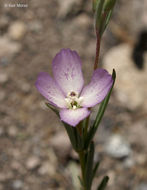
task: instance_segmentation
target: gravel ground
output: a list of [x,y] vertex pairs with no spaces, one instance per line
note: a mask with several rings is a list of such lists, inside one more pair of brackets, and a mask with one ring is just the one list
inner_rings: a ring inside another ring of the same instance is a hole
[[[93,16],[91,12],[91,1],[65,0],[31,0],[33,1],[25,0],[21,1],[21,6],[19,0],[1,0],[0,5],[0,113],[0,190],[38,190],[42,189],[47,190],[69,190],[78,189],[79,185],[78,181],[75,176],[79,173],[79,166],[77,155],[73,152],[63,127],[58,118],[56,118],[55,114],[46,108],[44,99],[37,91],[34,85],[37,75],[41,71],[45,71],[51,73],[51,62],[56,53],[63,48],[70,48],[76,50],[79,54],[83,62],[83,69],[86,81],[89,80],[92,72],[95,53],[95,36],[93,26]],[[143,0],[141,4],[136,0],[131,1],[121,0],[116,5],[112,19],[104,36],[101,48],[101,66],[107,66],[108,61],[118,63],[122,59],[119,57],[129,57],[123,66],[117,68],[119,74],[117,77],[119,87],[115,88],[105,115],[95,139],[97,153],[95,159],[101,159],[101,164],[98,175],[99,178],[94,182],[94,189],[99,180],[103,176],[107,174],[111,177],[107,190],[147,190],[147,162],[146,158],[147,148],[146,149],[147,141],[147,120],[146,122],[147,108],[145,105],[146,99],[145,92],[141,89],[146,89],[147,61],[144,51],[142,55],[144,56],[143,68],[139,69],[134,63],[131,57],[133,51],[139,41],[139,36],[143,30],[146,34],[146,2]],[[127,70],[135,74],[128,79],[129,83],[122,83],[123,79],[128,77]],[[136,86],[132,85],[136,76],[139,83],[135,82]],[[138,90],[143,94],[137,94],[137,99],[134,92]],[[112,50],[115,55],[115,60],[111,54]],[[121,94],[118,91],[122,89]],[[133,100],[130,105],[131,98]]]

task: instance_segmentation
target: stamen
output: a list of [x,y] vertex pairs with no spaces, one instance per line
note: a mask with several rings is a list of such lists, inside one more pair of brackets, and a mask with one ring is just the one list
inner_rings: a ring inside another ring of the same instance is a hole
[[76,92],[72,91],[71,92],[67,94],[67,98],[65,98],[65,100],[67,104],[67,108],[75,110],[76,109],[82,107],[80,105],[83,99],[83,97],[79,97],[78,99],[78,94]]
[[75,92],[71,92],[70,95],[71,96],[76,96],[76,93]]
[[72,108],[75,110],[77,107],[74,105]]

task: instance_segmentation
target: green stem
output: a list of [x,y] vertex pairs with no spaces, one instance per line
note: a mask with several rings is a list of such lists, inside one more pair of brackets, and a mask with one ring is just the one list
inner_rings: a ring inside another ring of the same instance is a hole
[[[82,190],[88,190],[86,188],[84,176],[85,174],[85,150],[80,151],[78,152],[81,169],[81,173],[82,185]],[[82,138],[83,134],[84,136],[82,129],[82,127],[81,122],[77,127],[78,132]],[[85,126],[87,126],[87,119],[86,122]],[[85,134],[85,129],[84,132]]]
[[81,168],[81,173],[83,185],[82,190],[87,190],[87,187],[86,186],[84,177],[85,173],[85,155],[84,151],[82,151],[78,153],[79,155],[80,164]]
[[90,117],[90,114],[86,119],[84,129],[84,135],[83,133],[84,140],[84,142],[87,136],[88,129]]

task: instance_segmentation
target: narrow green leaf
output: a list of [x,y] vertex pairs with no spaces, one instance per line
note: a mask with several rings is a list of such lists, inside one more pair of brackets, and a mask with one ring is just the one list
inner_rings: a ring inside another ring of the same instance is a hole
[[102,37],[103,34],[110,20],[114,6],[116,2],[116,0],[97,0],[97,1],[95,0],[93,3],[93,8],[95,11],[95,25],[97,33]]
[[93,177],[92,179],[93,175],[93,166],[94,152],[94,144],[92,141],[89,148],[89,150],[86,163],[85,175],[84,179],[85,177],[85,181],[87,189],[88,190],[92,189],[91,188],[92,181]]
[[93,12],[95,13],[97,5],[100,1],[101,0],[93,0],[92,4]]
[[110,11],[109,11],[106,15],[104,19],[104,23],[101,31],[102,34],[104,32],[108,24],[112,14],[112,10]]
[[103,22],[101,29],[101,35],[102,35],[106,28],[110,20],[113,10],[114,6],[116,2],[116,0],[105,0],[104,9],[103,11],[104,13],[103,19],[102,24]]
[[116,77],[116,73],[114,69],[113,70],[112,76],[113,80],[113,83],[111,88],[108,94],[101,104],[100,105],[96,118],[93,125],[90,129],[88,133],[87,138],[85,142],[85,148],[87,148],[88,147],[90,142],[94,136],[97,130],[103,116],[109,101],[110,97],[115,81]]
[[114,6],[116,2],[116,0],[105,0],[104,9],[104,11],[111,10],[113,10]]
[[108,176],[105,176],[98,187],[97,190],[104,190],[105,189],[108,182],[109,178]]
[[100,164],[99,160],[95,165],[94,169],[93,170],[93,174],[92,178],[93,180],[95,176]]
[[96,3],[95,18],[95,22],[96,32],[97,30],[100,34],[101,24],[102,26],[102,20],[103,8],[105,0],[98,0]]
[[92,9],[94,13],[96,9],[96,0],[93,0],[92,5]]

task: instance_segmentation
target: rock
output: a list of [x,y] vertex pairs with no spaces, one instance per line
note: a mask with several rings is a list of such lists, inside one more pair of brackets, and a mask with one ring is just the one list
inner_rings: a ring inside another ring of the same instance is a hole
[[109,170],[107,174],[109,177],[109,185],[111,186],[115,184],[116,177],[116,173],[112,170],[110,170],[110,172]]
[[13,172],[9,170],[10,171],[6,171],[2,173],[1,171],[0,175],[0,182],[4,182],[13,178]]
[[127,168],[131,168],[135,165],[135,161],[133,157],[128,157],[130,158],[127,158],[124,160],[123,165]]
[[21,90],[25,93],[29,93],[31,89],[31,88],[30,84],[29,84],[25,82],[21,82],[20,84],[19,82]]
[[59,6],[58,11],[58,16],[59,18],[63,18],[66,17],[66,16],[72,9],[74,7],[77,5],[78,7],[79,3],[79,0],[69,0],[71,1],[67,0],[61,0],[63,1],[59,0],[58,1]]
[[7,74],[3,72],[4,73],[0,72],[0,84],[3,84],[7,82],[8,80],[8,75]]
[[140,153],[137,155],[135,155],[135,161],[138,163],[136,164],[143,165],[146,163],[146,154],[144,153],[145,154]]
[[4,91],[0,91],[0,101],[3,101],[4,100],[6,95]]
[[13,22],[10,26],[8,30],[8,36],[13,40],[21,40],[24,36],[26,32],[26,26],[23,22],[19,21],[15,21],[17,22]]
[[1,126],[0,128],[0,135],[1,137],[4,133],[4,130]]
[[91,20],[89,16],[84,13],[82,14],[79,15],[79,17],[78,15],[74,21],[76,25],[80,25],[81,28],[81,26],[85,27],[89,27],[90,23],[91,25]]
[[38,171],[40,173],[38,174],[44,175],[48,175],[52,176],[56,174],[56,169],[54,165],[55,164],[53,164],[48,161],[46,162],[44,162],[41,167],[40,167]]
[[0,37],[0,60],[5,58],[9,59],[7,58],[10,58],[20,51],[21,47],[21,45],[19,43],[15,42],[13,42],[6,37]]
[[40,22],[36,21],[31,21],[33,22],[29,22],[28,25],[29,30],[31,30],[33,32],[40,32],[42,29],[42,24]]
[[126,107],[133,110],[138,108],[142,106],[146,111],[147,109],[147,100],[146,102],[147,96],[147,90],[146,86],[147,82],[147,57],[145,54],[145,60],[144,69],[142,70],[137,69],[131,58],[132,54],[132,49],[127,44],[123,44],[113,48],[105,55],[104,62],[104,67],[111,73],[113,68],[116,70],[117,76],[115,87],[116,96],[119,101],[123,103]]
[[70,162],[68,166],[67,167],[70,172],[71,178],[72,178],[72,182],[74,187],[74,189],[80,189],[80,184],[79,180],[77,176],[81,175],[80,174],[80,170],[79,166],[75,163],[74,162]]
[[2,16],[1,14],[0,21],[0,28],[3,29],[7,27],[9,23],[9,18],[6,16]]
[[38,158],[34,156],[31,157],[27,160],[26,165],[27,169],[31,170],[36,168],[40,165],[40,161],[39,158]]
[[138,185],[135,189],[136,190],[147,190],[147,183],[142,183]]
[[[133,123],[131,127],[131,131],[132,132],[128,133],[129,142],[130,140],[131,143],[132,144],[137,147],[137,146],[141,146],[142,148],[142,150],[146,150],[147,140],[147,126],[146,117],[146,113],[145,111],[138,117],[139,116],[134,116],[134,117]],[[139,142],[135,140],[138,139],[139,139]]]
[[11,164],[11,168],[15,170],[20,171],[21,168],[22,170],[22,166],[21,163],[17,162],[19,161],[13,160],[12,160]]
[[131,151],[129,143],[121,136],[116,134],[114,135],[113,135],[108,139],[106,144],[105,145],[105,149],[106,153],[115,158],[121,159],[122,158],[128,157],[130,155]]
[[8,135],[11,137],[16,137],[18,133],[17,128],[14,126],[10,126],[8,130]]
[[64,132],[59,132],[53,136],[50,140],[49,142],[52,147],[53,145],[53,147],[56,151],[57,154],[63,158],[65,158],[69,153],[71,149],[71,147],[69,139],[66,133]]
[[23,187],[23,182],[20,180],[14,180],[12,185],[14,189],[19,189]]

